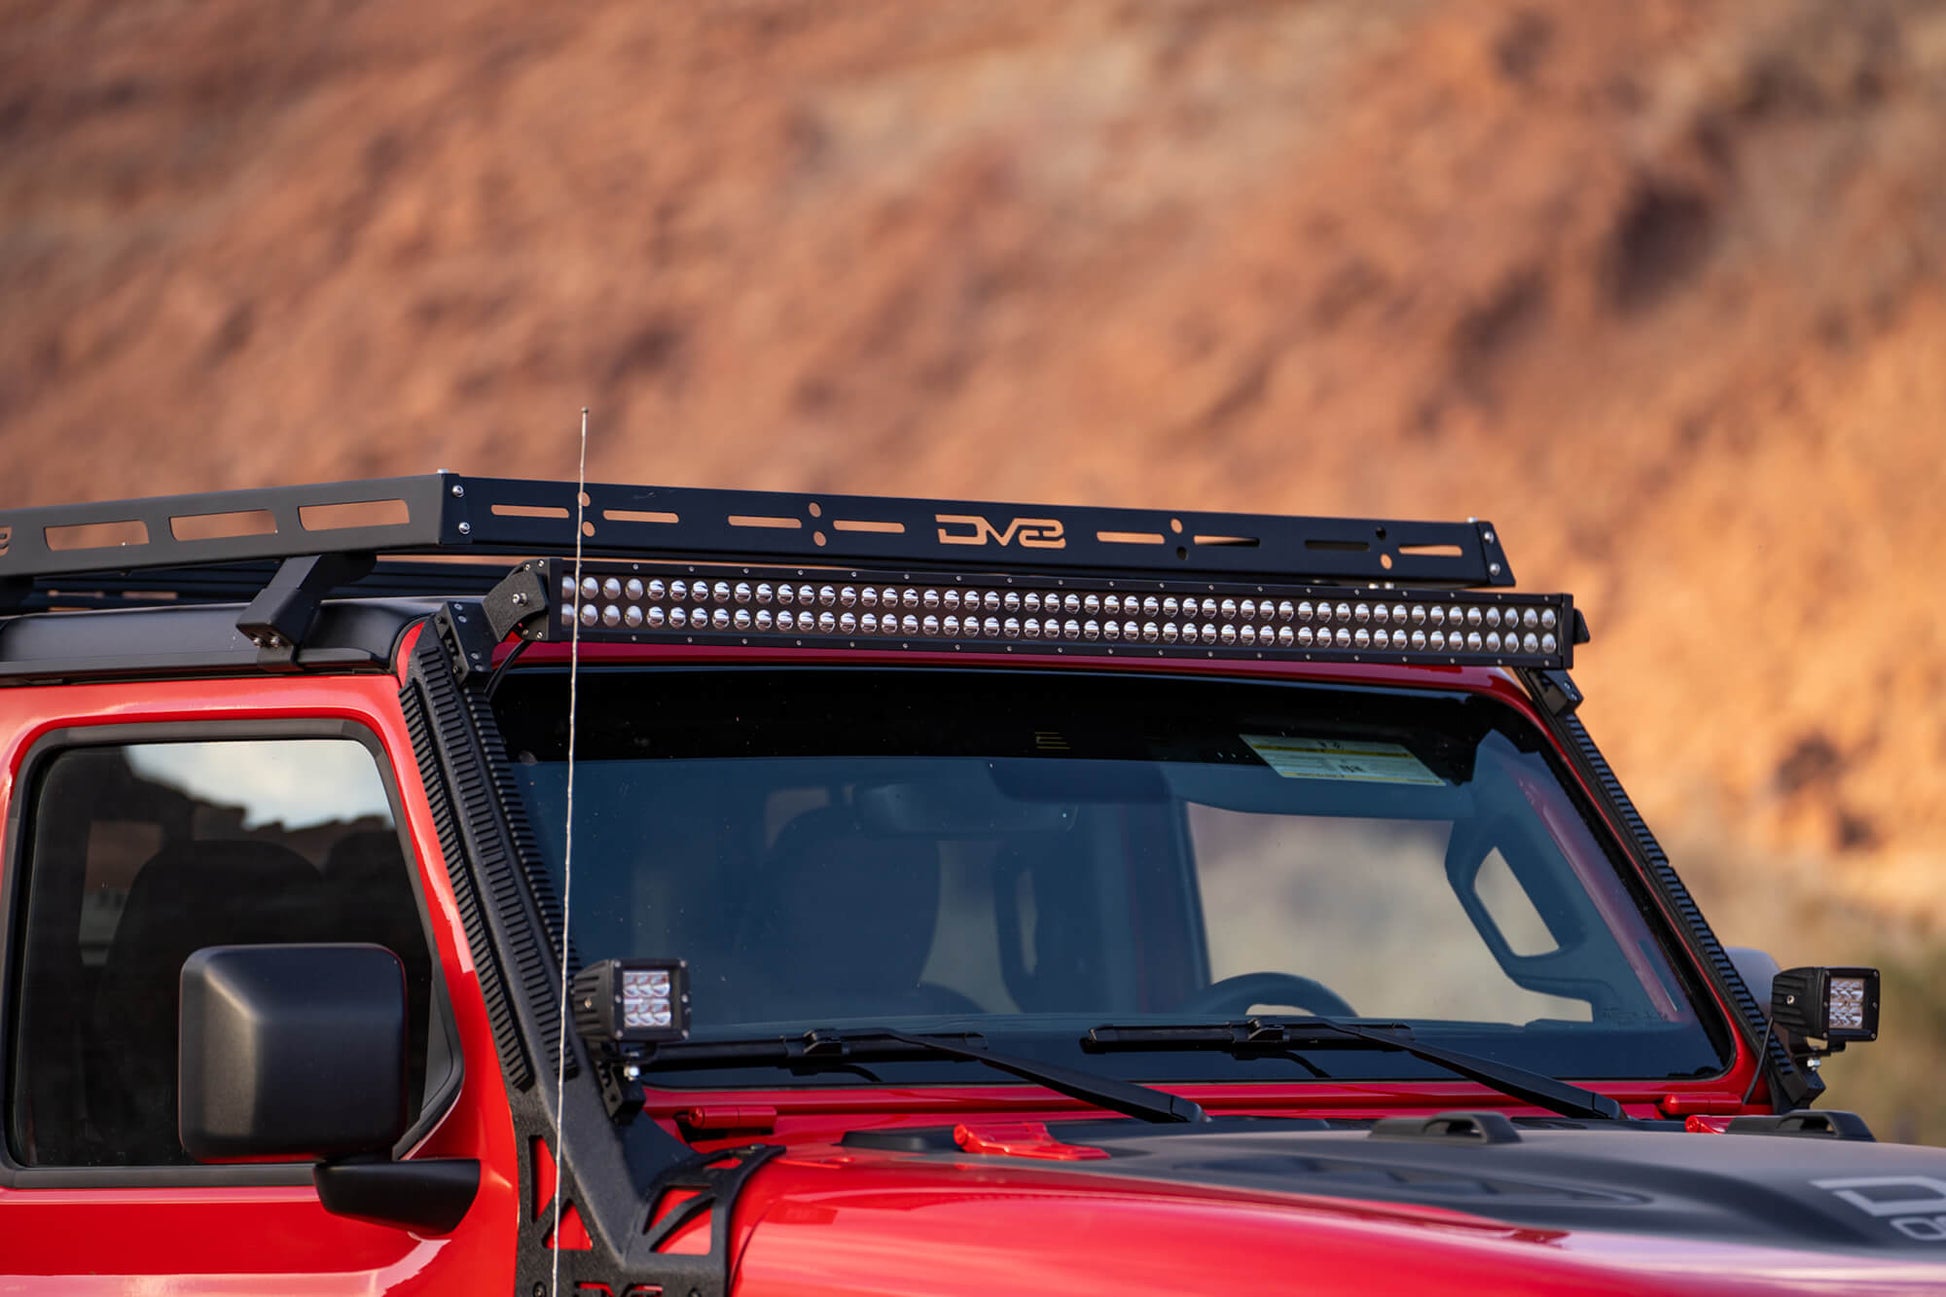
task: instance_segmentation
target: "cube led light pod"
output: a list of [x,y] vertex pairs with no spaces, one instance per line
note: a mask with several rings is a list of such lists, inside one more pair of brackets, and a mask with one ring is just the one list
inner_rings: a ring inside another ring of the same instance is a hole
[[578,1032],[591,1047],[662,1043],[684,1039],[689,1031],[689,1002],[685,962],[679,959],[630,958],[605,960],[587,967],[574,978],[571,989],[572,1014]]
[[1876,1040],[1878,1032],[1880,977],[1878,969],[1859,967],[1811,967],[1790,968],[1776,973],[1772,985],[1772,1018],[1777,1028],[1799,1038],[1825,1040],[1834,1051],[1851,1042]]

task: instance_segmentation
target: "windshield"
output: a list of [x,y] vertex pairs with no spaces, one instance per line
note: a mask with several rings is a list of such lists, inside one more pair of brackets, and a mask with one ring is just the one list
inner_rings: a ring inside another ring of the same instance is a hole
[[[1088,1028],[1307,1013],[1410,1026],[1414,1034],[1560,1077],[1656,1078],[1710,1075],[1725,1066],[1721,1035],[1563,785],[1536,732],[1503,704],[1461,693],[1056,672],[663,668],[584,671],[580,683],[572,937],[582,959],[675,955],[691,968],[694,1040],[738,1038],[877,1024],[912,1031],[976,1032],[1005,1047],[1073,1063]],[[559,873],[566,787],[566,681],[558,671],[509,675],[498,708],[541,847]],[[1138,1052],[1088,1060],[1091,1067],[1141,1079],[1297,1079],[1318,1074],[1289,1060]],[[1408,1056],[1363,1048],[1310,1058],[1330,1077],[1447,1078]],[[941,1080],[924,1062],[872,1065],[873,1079]],[[778,1080],[681,1072],[654,1084],[775,1084]]]

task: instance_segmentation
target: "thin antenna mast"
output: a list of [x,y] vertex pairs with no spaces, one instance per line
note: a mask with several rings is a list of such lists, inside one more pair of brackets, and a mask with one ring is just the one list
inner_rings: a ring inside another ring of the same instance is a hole
[[[576,738],[580,621],[577,616],[571,625],[565,809],[560,960],[560,1026],[557,1040],[556,1113],[557,1140],[552,1233],[553,1254],[549,1294],[558,1293],[562,1242],[560,1234],[567,1163],[565,1144],[566,1127],[564,1105],[567,1023],[570,1018],[569,930],[571,907]],[[576,499],[573,577],[577,591],[581,581],[586,493],[586,457],[589,411],[582,406]]]

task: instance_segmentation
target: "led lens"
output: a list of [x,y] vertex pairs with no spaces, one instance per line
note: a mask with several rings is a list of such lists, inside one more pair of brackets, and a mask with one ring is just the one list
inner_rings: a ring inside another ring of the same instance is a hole
[[666,1029],[673,1024],[670,973],[665,969],[637,970],[625,969],[622,974],[622,1024],[625,1029]]
[[1828,984],[1828,1024],[1830,1028],[1840,1030],[1862,1030],[1865,1026],[1865,1010],[1866,988],[1864,979],[1853,977],[1833,977]]

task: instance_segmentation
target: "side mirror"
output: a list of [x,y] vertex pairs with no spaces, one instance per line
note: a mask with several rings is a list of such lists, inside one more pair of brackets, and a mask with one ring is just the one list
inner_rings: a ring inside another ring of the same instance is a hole
[[1775,958],[1760,948],[1729,946],[1726,951],[1734,967],[1758,1003],[1765,1016],[1770,1017],[1772,1010],[1772,985],[1780,967]]
[[443,1234],[457,1226],[478,1190],[478,1162],[452,1159],[388,1160],[407,1123],[407,1016],[404,972],[398,957],[383,947],[356,943],[208,947],[195,952],[182,967],[178,1065],[179,1137],[185,1150],[198,1161],[317,1159],[314,1177],[324,1207],[335,1213]]
[[179,1135],[184,1148],[199,1161],[318,1158],[387,1154],[406,1127],[406,1003],[403,968],[395,954],[377,945],[212,946],[195,952],[182,967],[179,1067]]

